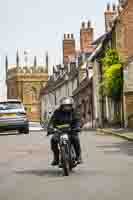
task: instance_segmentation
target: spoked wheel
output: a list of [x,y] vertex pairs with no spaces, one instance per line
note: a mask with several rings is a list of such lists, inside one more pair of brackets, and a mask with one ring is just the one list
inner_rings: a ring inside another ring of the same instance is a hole
[[69,158],[69,152],[67,144],[66,146],[62,146],[61,150],[62,152],[62,160],[63,174],[65,176],[69,176],[70,169]]

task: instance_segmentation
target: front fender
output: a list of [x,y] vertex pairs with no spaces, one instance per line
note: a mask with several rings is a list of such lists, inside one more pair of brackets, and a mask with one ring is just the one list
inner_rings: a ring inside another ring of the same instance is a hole
[[64,134],[60,136],[60,144],[63,145],[68,143],[69,141],[69,136],[66,134]]

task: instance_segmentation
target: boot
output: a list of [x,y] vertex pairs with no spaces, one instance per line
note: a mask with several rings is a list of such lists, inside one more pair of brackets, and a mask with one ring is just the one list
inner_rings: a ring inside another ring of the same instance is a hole
[[59,164],[59,155],[54,153],[54,158],[51,164],[53,166],[55,166]]
[[82,164],[83,162],[81,155],[79,157],[78,155],[76,159],[77,163],[78,164]]

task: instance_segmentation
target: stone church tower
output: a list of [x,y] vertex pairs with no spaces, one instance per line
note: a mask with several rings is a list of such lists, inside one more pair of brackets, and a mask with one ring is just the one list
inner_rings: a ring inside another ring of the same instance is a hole
[[[36,55],[34,58],[34,64],[31,66],[24,66],[20,65],[20,63],[18,51],[17,50],[16,57],[16,65],[12,66],[8,66],[7,77],[7,93],[8,99],[20,99],[23,103],[27,110],[27,113],[30,121],[39,121],[40,119],[40,109],[41,111],[40,102],[40,90],[44,87],[48,80],[48,70],[46,66],[39,66],[38,67]],[[6,64],[7,66],[7,62],[6,60]]]

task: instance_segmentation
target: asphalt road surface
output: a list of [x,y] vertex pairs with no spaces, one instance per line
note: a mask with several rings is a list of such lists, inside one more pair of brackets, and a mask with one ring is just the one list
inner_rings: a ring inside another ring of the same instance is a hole
[[51,167],[50,162],[52,158],[49,145],[49,141],[43,132],[31,132],[30,135],[6,135],[4,134],[0,136],[0,200],[77,200],[126,200],[133,199],[133,143],[111,136],[100,136],[93,132],[85,132],[81,134],[81,137],[84,163],[76,168],[70,177],[63,177],[61,169]]

